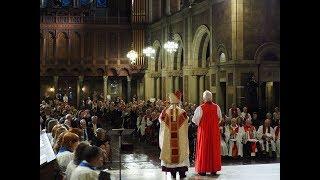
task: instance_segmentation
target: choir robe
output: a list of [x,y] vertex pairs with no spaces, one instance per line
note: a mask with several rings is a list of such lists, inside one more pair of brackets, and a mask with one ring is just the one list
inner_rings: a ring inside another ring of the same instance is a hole
[[72,173],[77,166],[77,165],[74,164],[74,160],[70,161],[70,162],[67,166],[65,174],[66,174],[66,180],[70,180],[71,176]]
[[[276,151],[276,148],[274,140],[275,136],[275,134],[274,130],[270,125],[270,131],[268,132],[267,128],[264,129],[263,127],[265,126],[261,125],[258,129],[257,134],[258,139],[261,146],[262,151],[265,151],[269,152],[269,147],[271,144],[272,151]],[[267,141],[263,140],[262,136],[265,135],[266,135],[270,137],[273,137],[273,140]]]
[[[81,165],[82,163],[78,166],[77,166],[71,174],[70,180],[98,180],[99,176],[99,173],[95,170],[92,168],[87,166],[83,166]],[[82,162],[86,162],[86,163],[88,162],[84,161]]]
[[70,152],[71,151],[66,150],[62,147],[56,156],[57,161],[62,171],[65,172],[68,164],[72,161],[74,157],[74,153]]
[[[228,156],[228,141],[227,141],[229,138],[230,134],[228,129],[229,128],[225,126],[221,126],[219,127],[221,136],[220,136],[221,146],[221,156]],[[222,135],[224,135],[224,139],[222,136]]]
[[[244,128],[237,125],[234,127],[231,125],[230,124],[228,128],[230,135],[228,140],[229,144],[229,156],[233,157],[238,156],[243,156],[243,144],[242,144],[244,133]],[[236,133],[233,136],[232,134],[231,136],[232,132]]]
[[256,130],[254,126],[252,125],[248,125],[250,126],[245,125],[244,128],[244,144],[248,143],[246,142],[251,142],[251,156],[255,156],[257,151],[259,150],[257,150],[257,146],[256,144],[258,140],[257,139]]
[[275,130],[275,138],[276,142],[275,140],[276,148],[277,157],[280,157],[280,127],[278,126],[276,126],[274,130]]
[[196,154],[195,167],[196,172],[200,173],[211,172],[216,172],[221,170],[221,144],[220,137],[219,122],[222,118],[221,111],[220,107],[216,104],[211,102],[206,102],[196,108],[192,121],[197,125],[198,125],[197,136]]
[[189,151],[188,128],[188,118],[184,110],[177,106],[170,105],[169,107],[163,110],[159,117],[160,126],[159,135],[159,145],[161,150],[160,155],[162,170],[168,172],[172,170],[183,171],[187,171],[190,165],[189,158]]

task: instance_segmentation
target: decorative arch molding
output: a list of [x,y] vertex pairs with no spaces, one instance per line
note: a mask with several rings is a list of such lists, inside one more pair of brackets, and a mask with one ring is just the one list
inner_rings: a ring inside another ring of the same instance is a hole
[[278,61],[280,61],[280,45],[276,43],[272,42],[267,42],[269,43],[265,43],[258,47],[254,56],[254,58],[255,62],[259,64],[259,63],[266,62],[273,62],[275,61],[270,61],[266,60],[262,57],[268,53],[271,53],[275,55]]
[[109,68],[107,72],[107,76],[118,76],[118,72],[116,68]]
[[[161,69],[162,61],[161,63],[162,57],[162,50],[160,41],[156,40],[155,40],[153,44],[154,45],[152,45],[156,52],[154,61],[149,65],[151,66],[150,69],[155,71],[159,71]],[[156,68],[156,64],[157,62],[157,67],[159,68]]]
[[119,69],[117,74],[119,75],[117,76],[129,76],[130,75],[130,71],[126,68],[121,68],[122,69]]
[[[207,46],[210,45],[211,38],[211,34],[209,29],[206,25],[202,25],[197,28],[197,29],[194,36],[192,46],[193,59],[192,64],[194,67],[198,67],[199,55],[200,52],[201,54],[201,62],[206,61],[205,57],[206,57],[205,55]],[[200,48],[202,45],[206,46],[206,47],[202,47],[202,50],[200,50]]]
[[[184,45],[180,34],[177,33],[173,35],[173,39],[177,44],[178,42],[178,49],[170,59],[171,59],[171,63],[169,64],[173,64],[172,70],[173,69],[178,70],[183,70],[181,69],[180,68],[180,64],[182,59],[181,58],[182,52],[183,54]],[[176,65],[176,69],[175,68]]]

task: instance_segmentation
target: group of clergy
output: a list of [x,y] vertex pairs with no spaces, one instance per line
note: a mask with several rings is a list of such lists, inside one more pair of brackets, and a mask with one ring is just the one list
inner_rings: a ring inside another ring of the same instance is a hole
[[266,157],[280,157],[280,113],[275,111],[274,116],[276,118],[276,123],[275,128],[271,126],[272,119],[270,113],[267,114],[265,119],[262,125],[258,126],[258,130],[253,124],[252,126],[251,115],[247,111],[245,107],[243,112],[240,112],[239,108],[236,108],[233,103],[233,107],[229,109],[229,114],[230,118],[224,116],[219,124],[221,145],[221,156],[240,157],[254,157],[258,151],[265,155],[269,155]]
[[[275,128],[271,128],[271,117],[269,113],[263,124],[256,130],[251,121],[251,116],[246,109],[241,113],[240,109],[233,105],[229,112],[231,119],[229,124],[224,116],[222,115],[220,107],[212,101],[212,93],[207,90],[203,94],[203,103],[195,109],[194,115],[192,118],[192,122],[197,125],[197,134],[195,164],[195,170],[199,175],[204,176],[208,173],[215,176],[217,172],[221,170],[221,156],[241,157],[245,155],[249,157],[255,156],[259,149],[266,154],[268,153],[271,155],[276,152],[277,156],[280,156],[280,120]],[[159,117],[160,126],[159,135],[159,144],[161,151],[160,156],[162,171],[171,173],[174,179],[179,172],[180,179],[186,177],[186,172],[190,166],[189,157],[188,122],[189,118],[184,110],[180,106],[182,93],[178,92],[169,94],[170,105],[163,110]],[[280,118],[280,114],[276,117]]]

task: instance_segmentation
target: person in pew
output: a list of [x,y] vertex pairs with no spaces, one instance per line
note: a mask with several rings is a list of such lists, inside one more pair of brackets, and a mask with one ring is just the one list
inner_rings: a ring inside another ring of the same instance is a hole
[[271,126],[271,119],[269,119],[267,118],[264,123],[264,124],[260,126],[257,132],[257,136],[261,146],[262,153],[270,157],[274,156],[276,149],[274,140],[275,138],[275,134],[274,130]]
[[252,157],[256,156],[257,148],[257,141],[256,130],[254,126],[252,125],[251,120],[252,119],[247,119],[245,124],[244,127],[244,138],[243,153],[244,157],[248,159],[251,157]]
[[244,131],[243,127],[241,127],[237,124],[237,120],[236,118],[232,118],[231,121],[231,123],[228,128],[230,135],[228,140],[229,144],[229,156],[235,158],[242,157],[243,155],[243,147],[242,140],[244,132]]
[[90,146],[89,144],[85,142],[81,142],[77,147],[75,150],[74,154],[74,158],[68,165],[66,169],[66,180],[70,180],[71,176],[72,173],[75,168],[84,160],[85,160],[84,155],[85,150]]
[[111,151],[110,142],[110,138],[107,134],[105,130],[101,128],[98,128],[96,132],[97,136],[96,140],[93,142],[93,146],[94,145],[101,148],[103,150],[104,160],[104,165],[107,161],[111,160]]
[[58,128],[55,133],[53,141],[53,147],[57,146],[58,139],[60,135],[61,134],[66,131],[68,130],[63,126],[62,126]]
[[58,121],[54,119],[51,119],[48,123],[46,129],[47,136],[50,142],[52,141],[53,137],[52,130],[54,126],[58,124]]
[[222,114],[222,119],[220,123],[219,124],[220,133],[221,137],[220,135],[221,147],[221,156],[224,156],[222,157],[228,156],[228,141],[227,141],[229,138],[230,134],[227,126],[226,125],[226,118],[224,114]]
[[52,147],[53,147],[55,142],[54,138],[57,131],[61,126],[62,128],[62,125],[58,123],[59,124],[57,124],[53,126],[51,134],[52,134],[52,138],[50,142]]
[[65,133],[62,139],[62,143],[57,155],[56,154],[56,158],[60,167],[63,172],[65,172],[68,164],[73,160],[74,156],[73,151],[74,153],[74,151],[78,145],[80,140],[79,136],[73,133],[69,132],[68,132],[66,133]]
[[74,170],[71,174],[70,180],[98,180],[99,176],[99,174],[96,170],[96,168],[101,167],[103,164],[103,156],[102,151],[99,147],[95,146],[90,146],[84,150],[84,159]]
[[275,138],[276,150],[277,156],[279,159],[280,155],[280,121],[279,119],[278,124],[275,128],[274,131],[275,129]]

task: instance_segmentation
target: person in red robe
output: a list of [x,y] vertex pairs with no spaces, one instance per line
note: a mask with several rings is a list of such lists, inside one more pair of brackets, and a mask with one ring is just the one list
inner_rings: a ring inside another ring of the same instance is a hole
[[221,160],[220,137],[219,122],[221,121],[222,117],[221,111],[220,107],[216,104],[212,102],[212,93],[207,90],[203,94],[203,101],[204,103],[197,107],[194,113],[192,120],[198,127],[197,134],[196,155],[195,166],[195,170],[200,176],[205,176],[207,172],[213,174],[211,175],[216,175],[216,172],[221,170]]

